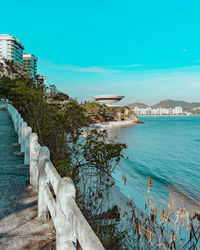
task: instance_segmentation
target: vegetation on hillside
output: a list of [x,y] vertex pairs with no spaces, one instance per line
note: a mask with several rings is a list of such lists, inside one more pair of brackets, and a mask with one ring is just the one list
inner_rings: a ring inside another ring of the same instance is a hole
[[137,121],[137,117],[133,111],[132,111],[127,107],[119,107],[106,106],[105,104],[95,103],[97,102],[94,102],[83,105],[83,107],[84,109],[87,117],[90,117],[93,123],[97,123],[113,121],[119,121],[130,120]]

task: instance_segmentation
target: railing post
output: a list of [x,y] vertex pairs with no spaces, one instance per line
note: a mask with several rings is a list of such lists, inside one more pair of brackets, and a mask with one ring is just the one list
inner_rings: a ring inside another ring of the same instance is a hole
[[24,146],[25,142],[25,130],[27,126],[27,123],[25,122],[22,123],[21,132],[21,152],[24,153],[24,148],[25,144]]
[[62,210],[62,204],[67,202],[68,199],[73,197],[74,199],[75,197],[75,188],[72,182],[71,178],[67,177],[64,178],[63,177],[59,183],[56,199],[56,249],[59,250],[66,250],[66,242],[71,242],[71,250],[76,248],[72,248],[73,245],[71,241],[76,242],[75,232],[74,227],[73,218],[72,218],[70,209],[69,208],[68,214],[64,214]]
[[6,99],[6,109],[8,110],[9,101],[10,100]]
[[46,219],[47,217],[48,212],[47,205],[46,205],[44,193],[45,185],[47,185],[47,179],[45,171],[45,168],[46,162],[50,160],[50,152],[48,148],[44,146],[42,147],[41,148],[39,154],[39,162],[38,167],[39,165],[38,182],[38,217],[42,219]]
[[16,132],[19,137],[19,114],[17,110],[16,115]]
[[36,133],[32,133],[30,136],[29,141],[30,139],[30,184],[34,187],[38,189],[38,169],[39,153],[40,147],[38,141],[38,137]]
[[21,144],[21,131],[22,127],[23,119],[20,114],[19,120],[19,124],[18,127],[19,125],[18,132],[19,130],[18,135],[18,143]]
[[18,117],[18,112],[15,108],[15,114],[14,121],[14,125],[16,133],[18,133],[17,123]]
[[17,119],[17,129],[18,139],[20,136],[20,122],[21,116],[18,112]]
[[32,129],[31,127],[27,127],[25,131],[25,141],[24,146],[25,144],[24,155],[24,163],[25,165],[29,165],[30,163],[30,141],[29,137],[30,139],[30,134],[32,133]]

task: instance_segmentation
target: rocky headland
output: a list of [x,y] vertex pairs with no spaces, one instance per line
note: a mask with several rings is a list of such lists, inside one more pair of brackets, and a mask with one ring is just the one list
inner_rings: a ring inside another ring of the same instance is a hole
[[133,125],[138,123],[138,118],[136,114],[128,107],[122,107],[116,106],[108,107],[108,106],[97,103],[91,103],[83,105],[87,116],[90,117],[91,121],[93,125],[103,129],[107,129],[116,127],[127,126]]

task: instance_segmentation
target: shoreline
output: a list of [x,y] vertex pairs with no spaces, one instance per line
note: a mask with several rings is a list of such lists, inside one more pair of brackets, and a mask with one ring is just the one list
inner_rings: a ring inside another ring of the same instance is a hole
[[105,130],[123,127],[137,125],[137,121],[133,120],[129,120],[125,121],[112,121],[110,122],[96,123],[91,126],[97,127],[96,128],[101,130],[105,129]]
[[115,134],[115,130],[116,131],[123,127],[133,126],[138,124],[138,121],[136,120],[128,120],[126,121],[116,121],[106,122],[90,124],[88,127],[84,127],[82,133],[82,137],[87,137],[89,132],[93,129],[96,129],[98,131],[106,131],[108,136],[108,141],[115,139],[119,136]]

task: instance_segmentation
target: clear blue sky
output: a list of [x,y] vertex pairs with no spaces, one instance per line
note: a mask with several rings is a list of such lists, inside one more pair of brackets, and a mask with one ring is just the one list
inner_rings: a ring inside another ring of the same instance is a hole
[[92,95],[101,94],[120,94],[125,95],[124,104],[139,101],[149,104],[154,104],[160,100],[169,98],[178,100],[195,101],[200,101],[200,1],[172,0],[137,0],[105,0],[49,1],[43,0],[27,1],[23,0],[19,1],[1,1],[0,28],[0,33],[8,33],[21,40],[25,47],[25,52],[33,53],[39,58],[38,65],[39,73],[47,75],[49,83],[53,83],[61,90],[80,100],[91,99]]

